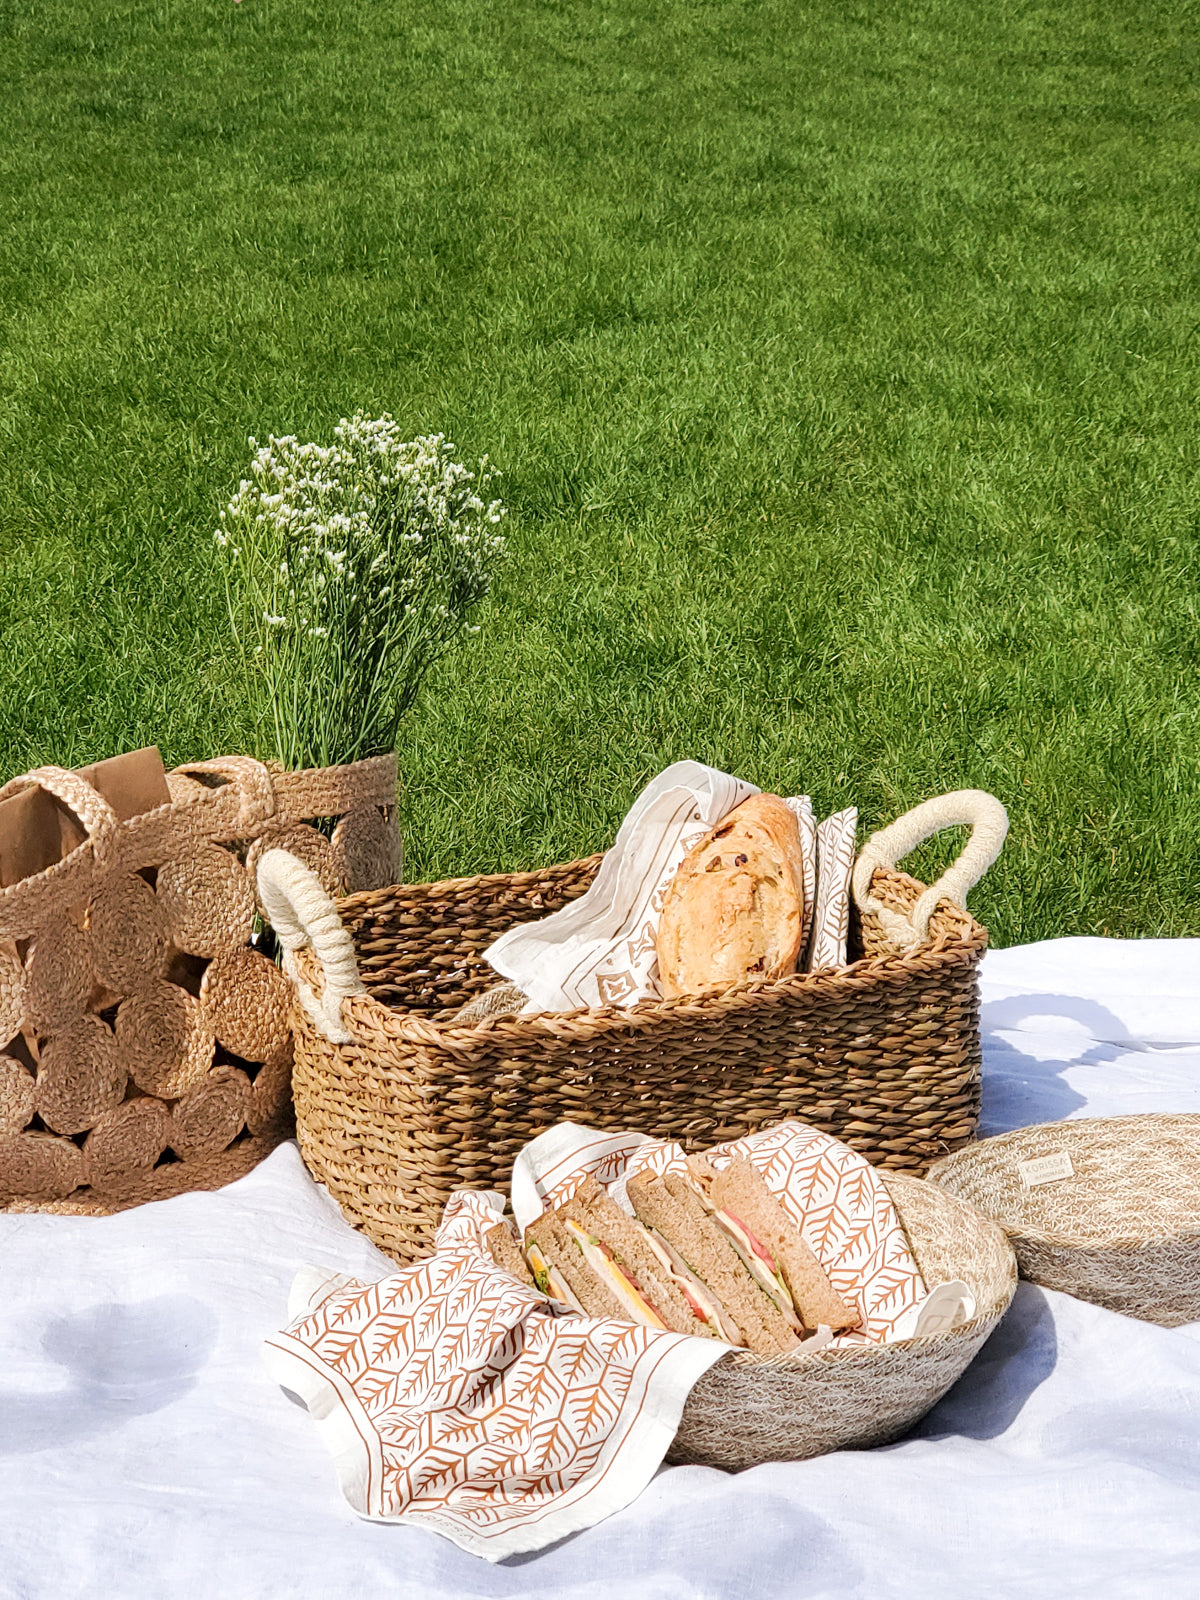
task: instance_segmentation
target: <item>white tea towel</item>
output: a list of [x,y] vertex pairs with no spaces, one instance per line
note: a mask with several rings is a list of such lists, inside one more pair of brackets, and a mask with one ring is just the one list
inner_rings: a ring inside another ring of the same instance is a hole
[[754,786],[696,762],[684,761],[669,766],[644,789],[627,815],[588,892],[564,909],[536,922],[515,927],[495,941],[484,954],[490,965],[530,996],[525,1012],[559,1011],[606,1006],[631,1006],[643,998],[660,998],[656,936],[665,893],[685,853],[733,808],[760,791]]
[[857,808],[848,808],[825,819],[817,829],[817,895],[813,926],[813,935],[805,968],[813,971],[846,965],[852,875],[855,858]]
[[818,885],[818,834],[811,798],[804,795],[788,798],[785,802],[796,817],[800,838],[803,878],[802,935],[796,970],[804,971],[808,964],[808,954],[813,942]]

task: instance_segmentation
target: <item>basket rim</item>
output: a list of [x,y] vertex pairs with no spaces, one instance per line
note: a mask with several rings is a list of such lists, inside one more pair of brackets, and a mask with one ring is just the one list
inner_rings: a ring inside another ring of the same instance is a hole
[[[987,930],[969,913],[948,902],[941,902],[930,921],[942,923],[937,936],[913,951],[893,949],[884,954],[864,957],[843,967],[793,973],[777,979],[730,985],[701,996],[642,1001],[630,1008],[607,1006],[489,1018],[465,1026],[392,1007],[368,994],[351,995],[344,1003],[345,1010],[380,1023],[383,1016],[392,1036],[420,1044],[460,1041],[511,1033],[514,1039],[595,1031],[636,1031],[668,1018],[711,1018],[761,1006],[765,1002],[784,1004],[814,992],[830,999],[874,988],[889,979],[904,980],[923,970],[943,972],[950,966],[978,963],[988,943]],[[446,880],[422,885],[396,885],[384,890],[363,891],[336,902],[342,919],[366,912],[390,893],[421,892],[429,898],[475,888],[526,884],[544,879],[551,873],[566,875],[595,865],[603,853],[542,869]],[[906,897],[919,895],[926,886],[897,869],[878,868],[872,879],[874,892],[902,907]],[[321,975],[312,961],[318,994]]]
[[[1147,1137],[1123,1142],[1153,1148],[1152,1135],[1157,1128],[1194,1132],[1197,1137],[1197,1160],[1200,1165],[1200,1113],[1158,1113],[1148,1112],[1106,1117],[1067,1119],[1029,1125],[972,1142],[932,1163],[925,1176],[927,1181],[981,1210],[980,1202],[944,1184],[943,1174],[989,1169],[1013,1157],[1008,1153],[1030,1135],[1051,1132],[1078,1147],[1088,1133],[1102,1129],[1118,1138],[1124,1130],[1136,1130]],[[1200,1221],[1175,1229],[1157,1232],[1098,1234],[1066,1233],[992,1215],[990,1219],[1013,1241],[1054,1250],[1068,1250],[1078,1255],[1145,1252],[1200,1242]]]

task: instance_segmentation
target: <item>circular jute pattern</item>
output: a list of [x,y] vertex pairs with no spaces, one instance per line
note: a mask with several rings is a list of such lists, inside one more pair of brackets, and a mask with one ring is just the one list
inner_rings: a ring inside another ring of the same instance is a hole
[[[930,1169],[929,1180],[995,1219],[1013,1243],[1023,1276],[1040,1285],[1136,1318],[1172,1328],[1200,1319],[1200,1114],[1141,1113],[1117,1117],[1085,1118],[1029,1126],[983,1140],[941,1160]],[[1030,1162],[1043,1163],[1042,1170],[1029,1172]]]
[[87,1013],[68,1030],[55,1036],[42,1048],[36,1086],[36,1108],[45,1123],[57,1133],[70,1135],[90,1129],[102,1115],[121,1103],[128,1075],[115,1037],[100,1017]]
[[0,1043],[7,1043],[19,1032],[25,1019],[26,1005],[24,975],[20,962],[14,954],[0,950]]
[[171,1111],[169,1137],[170,1147],[184,1160],[200,1160],[217,1154],[231,1143],[245,1123],[251,1100],[251,1086],[245,1074],[235,1067],[223,1065],[213,1069],[202,1082],[180,1099]]
[[292,992],[290,984],[278,967],[256,950],[248,948],[214,958],[201,980],[200,999],[218,1041],[234,1055],[253,1062],[265,1061],[283,1046],[288,1036]]
[[152,980],[120,1005],[116,1019],[116,1039],[133,1081],[148,1094],[174,1099],[203,1079],[211,1063],[216,1043],[202,1004],[185,990],[164,980]]
[[36,1131],[0,1136],[0,1198],[19,1198],[32,1201],[55,1201],[69,1195],[83,1180],[82,1153],[71,1140]]
[[119,1188],[139,1178],[153,1166],[167,1146],[170,1132],[170,1116],[162,1102],[150,1096],[138,1096],[128,1100],[101,1118],[87,1136],[83,1148],[85,1182],[100,1190]]
[[129,995],[144,982],[147,974],[155,972],[161,964],[167,945],[166,922],[155,892],[145,880],[137,874],[123,873],[108,879],[89,906],[88,924],[91,935],[93,968],[99,981],[117,995]]
[[244,865],[229,851],[211,843],[201,843],[180,858],[167,862],[159,869],[156,885],[157,898],[175,946],[186,953],[209,958],[244,946],[252,935],[255,912],[254,892]]
[[259,1069],[252,1086],[250,1107],[246,1120],[250,1133],[256,1137],[275,1131],[284,1123],[292,1120],[291,1089],[293,1046],[290,1036],[281,1048],[274,1053]]
[[34,1076],[19,1060],[0,1054],[0,1133],[15,1134],[24,1129],[34,1114],[36,1085]]
[[64,913],[56,913],[42,922],[26,956],[24,975],[26,1019],[39,1034],[58,1034],[71,1027],[85,1012],[93,981],[89,936]]
[[335,827],[331,842],[336,865],[347,894],[382,888],[400,881],[402,874],[402,843],[394,821],[388,819],[378,807],[366,804],[348,812]]
[[265,852],[272,849],[282,849],[292,854],[313,872],[329,895],[336,898],[343,894],[342,871],[338,857],[330,840],[310,825],[301,823],[282,828],[267,829],[251,846],[247,856],[246,867],[251,883],[256,886],[258,863]]

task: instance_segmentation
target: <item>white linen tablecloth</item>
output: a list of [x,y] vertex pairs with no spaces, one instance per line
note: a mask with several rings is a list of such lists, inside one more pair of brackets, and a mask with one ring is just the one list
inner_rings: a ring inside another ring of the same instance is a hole
[[[316,1426],[265,1374],[261,1341],[283,1323],[293,1273],[308,1262],[363,1276],[382,1275],[390,1263],[348,1226],[287,1145],[243,1180],[216,1194],[191,1194],[105,1219],[0,1215],[0,1595],[5,1600],[152,1597],[156,1600],[370,1600],[496,1597],[796,1600],[806,1597],[936,1600],[955,1593],[990,1600],[1200,1595],[1200,1323],[1170,1332],[1022,1283],[1009,1316],[960,1383],[907,1440],[889,1447],[728,1475],[699,1467],[664,1469],[629,1509],[541,1554],[489,1566],[429,1532],[360,1521],[342,1500]],[[984,962],[985,1133],[1063,1116],[1200,1110],[1200,942],[1069,939],[989,953]]]

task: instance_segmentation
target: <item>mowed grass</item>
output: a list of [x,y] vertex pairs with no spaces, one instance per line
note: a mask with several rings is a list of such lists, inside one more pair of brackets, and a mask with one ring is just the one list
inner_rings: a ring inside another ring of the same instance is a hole
[[1020,3],[672,0],[381,7],[354,0],[112,4],[63,0],[39,11],[0,0],[0,302],[0,769],[83,761],[152,740],[174,761],[252,744],[245,697],[229,664],[210,529],[248,458],[247,434],[324,438],[358,406],[491,455],[504,472],[511,557],[475,637],[432,678],[400,746],[410,877],[502,869],[567,858],[606,844],[640,786],[669,760],[696,756],[782,792],[810,791],[821,813],[856,802],[865,832],[927,796],[965,785],[993,790],[1011,810],[1010,844],[972,902],[1000,944],[1070,933],[1200,934],[1200,685],[1197,602],[1200,82],[1194,5],[1077,0]]

